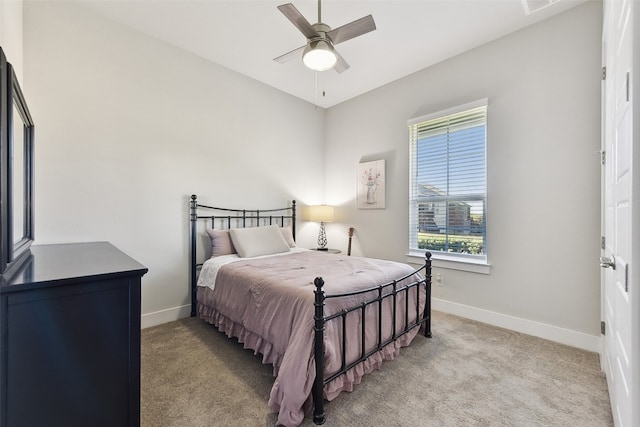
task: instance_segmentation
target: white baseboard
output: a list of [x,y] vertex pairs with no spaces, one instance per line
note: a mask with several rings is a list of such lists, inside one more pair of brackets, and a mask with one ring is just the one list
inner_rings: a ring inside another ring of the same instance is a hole
[[191,304],[187,305],[181,306],[150,313],[144,314],[141,317],[141,329],[143,329],[154,326],[173,321],[190,316],[191,310]]
[[[599,353],[601,349],[601,337],[558,327],[534,321],[477,308],[440,299],[432,298],[432,309],[507,329],[590,351]],[[141,324],[142,329],[173,321],[190,316],[191,306],[185,305],[142,315]]]
[[601,348],[601,337],[558,327],[534,321],[503,314],[443,300],[442,299],[432,298],[432,309],[488,324],[519,332],[593,352],[600,352]]

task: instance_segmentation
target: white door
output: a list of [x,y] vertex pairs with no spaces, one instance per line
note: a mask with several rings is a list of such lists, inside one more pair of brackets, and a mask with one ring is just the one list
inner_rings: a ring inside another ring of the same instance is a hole
[[638,153],[634,153],[633,140],[639,138],[637,127],[634,138],[634,128],[634,101],[632,86],[634,60],[633,45],[634,21],[639,5],[630,0],[606,0],[604,6],[603,54],[606,70],[603,92],[603,147],[605,158],[603,169],[603,230],[604,242],[601,261],[602,271],[602,314],[606,329],[601,361],[607,377],[614,421],[617,427],[640,427],[639,408],[639,357],[638,290],[633,285],[633,266],[639,254],[638,243],[633,237],[639,225],[638,219],[638,197],[633,196],[634,191],[638,192],[640,184],[633,185],[634,157],[638,159]]

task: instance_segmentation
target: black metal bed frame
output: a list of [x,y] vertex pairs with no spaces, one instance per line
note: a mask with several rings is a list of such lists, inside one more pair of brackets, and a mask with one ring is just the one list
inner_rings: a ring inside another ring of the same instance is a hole
[[[198,220],[210,220],[210,228],[216,228],[216,221],[220,224],[226,224],[227,230],[235,226],[238,228],[245,228],[248,226],[271,225],[275,223],[281,226],[285,226],[285,220],[289,220],[292,228],[292,232],[294,240],[296,235],[296,201],[292,199],[291,206],[282,208],[260,210],[236,209],[221,208],[199,204],[197,202],[197,195],[192,194],[190,204],[190,275],[191,297],[191,317],[195,317],[197,305],[196,297],[197,291],[197,271],[203,265],[197,261],[197,226]],[[208,215],[198,215],[198,209],[202,209],[219,213]],[[272,215],[276,212],[281,212],[281,215]]]
[[[426,252],[424,265],[413,272],[390,282],[359,291],[339,294],[326,294],[323,289],[324,281],[321,277],[315,278],[314,323],[314,355],[316,366],[316,372],[312,392],[314,406],[313,419],[315,424],[324,424],[326,419],[324,411],[324,386],[337,378],[410,331],[424,324],[424,336],[431,339],[431,252]],[[197,270],[203,265],[197,261],[197,220],[211,220],[210,227],[215,228],[216,223],[225,224],[227,229],[233,226],[241,227],[277,224],[284,227],[286,219],[290,222],[295,240],[296,203],[294,199],[290,206],[285,208],[257,210],[218,208],[197,203],[197,196],[192,194],[190,204],[190,255],[191,317],[197,316]],[[325,326],[328,322],[342,320],[341,369],[324,378],[324,334]],[[348,313],[361,311],[361,353],[357,360],[346,363],[346,320]],[[331,315],[324,315],[325,300],[363,294],[375,291],[376,297]],[[366,319],[364,314],[367,307],[376,304],[378,309],[377,346],[369,351],[365,351],[365,341]],[[392,298],[392,336],[384,341],[382,337],[383,312],[382,308],[383,300]],[[409,290],[416,288],[416,316],[414,321],[409,322]],[[396,324],[398,303],[398,299],[402,300],[404,294],[404,326],[399,331]],[[424,270],[423,278],[402,286],[398,284]],[[426,301],[422,316],[420,318],[420,289],[424,285]],[[198,208],[224,214],[198,215]],[[279,215],[273,214],[280,211]]]

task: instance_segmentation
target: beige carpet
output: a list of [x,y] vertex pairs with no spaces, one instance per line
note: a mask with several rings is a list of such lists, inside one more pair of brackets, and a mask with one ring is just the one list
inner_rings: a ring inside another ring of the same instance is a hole
[[[370,374],[350,393],[343,393],[325,406],[329,426],[613,426],[605,377],[599,369],[598,355],[551,342],[434,311],[432,340],[418,336],[410,346],[402,349],[400,357],[383,365],[383,369]],[[188,318],[142,330],[141,424],[146,427],[237,426],[276,426],[276,415],[269,412],[267,402],[273,380],[271,366],[261,364],[261,359],[201,320]],[[315,425],[308,417],[302,425]]]

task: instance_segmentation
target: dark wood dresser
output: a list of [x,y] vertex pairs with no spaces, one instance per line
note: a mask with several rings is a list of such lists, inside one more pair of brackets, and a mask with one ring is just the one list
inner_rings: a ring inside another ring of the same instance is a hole
[[9,279],[3,277],[0,289],[0,426],[5,427],[36,426],[65,427],[84,426],[140,426],[140,318],[141,278],[149,270],[107,242],[32,245],[30,259],[18,273]]

